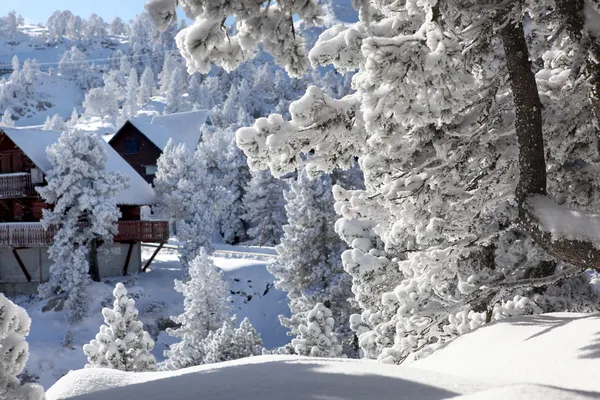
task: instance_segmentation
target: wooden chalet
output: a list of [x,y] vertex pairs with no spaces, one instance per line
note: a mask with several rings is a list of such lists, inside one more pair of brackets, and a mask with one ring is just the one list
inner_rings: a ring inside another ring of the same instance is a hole
[[[59,140],[60,133],[26,128],[0,128],[0,291],[9,294],[27,293],[32,291],[47,278],[50,264],[47,249],[52,243],[56,228],[43,229],[41,224],[42,210],[52,206],[45,203],[36,192],[35,187],[45,185],[45,176],[51,168],[46,153],[46,148]],[[119,232],[113,245],[121,249],[120,254],[108,256],[99,255],[99,265],[101,276],[114,276],[138,270],[145,269],[155,256],[142,268],[141,255],[141,242],[158,243],[159,248],[169,240],[169,221],[151,221],[141,220],[141,207],[155,204],[155,196],[152,187],[111,147],[103,141],[108,153],[107,170],[111,172],[118,171],[129,177],[130,187],[118,195],[117,202],[122,214],[119,224]]]
[[142,116],[130,119],[113,135],[104,137],[120,156],[127,161],[147,182],[152,183],[157,169],[157,161],[171,138],[177,143],[184,143],[189,149],[195,149],[201,139],[201,127],[205,124],[212,124],[207,110],[203,110],[150,117]]

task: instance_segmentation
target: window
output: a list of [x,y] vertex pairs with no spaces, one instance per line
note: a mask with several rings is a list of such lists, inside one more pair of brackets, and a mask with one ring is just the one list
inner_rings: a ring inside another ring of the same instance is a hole
[[145,168],[145,174],[148,175],[155,175],[157,172],[157,166],[153,165],[146,165]]
[[125,140],[125,154],[139,154],[139,141],[134,139],[129,139]]

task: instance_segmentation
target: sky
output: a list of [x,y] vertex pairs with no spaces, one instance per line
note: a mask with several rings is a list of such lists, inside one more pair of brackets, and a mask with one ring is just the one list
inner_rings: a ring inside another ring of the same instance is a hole
[[0,0],[0,16],[6,15],[9,11],[14,10],[25,18],[27,23],[45,23],[49,16],[56,10],[69,10],[74,14],[86,18],[94,12],[100,16],[109,23],[115,16],[119,16],[126,21],[132,19],[138,14],[144,11],[144,4],[149,0],[20,0],[16,1],[12,0]]

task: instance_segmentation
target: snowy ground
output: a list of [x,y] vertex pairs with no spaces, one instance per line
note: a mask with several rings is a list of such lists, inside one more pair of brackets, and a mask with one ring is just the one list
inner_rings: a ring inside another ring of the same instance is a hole
[[585,399],[600,398],[600,358],[599,315],[562,313],[518,318],[497,322],[465,335],[429,357],[406,366],[383,365],[363,360],[336,360],[281,356],[264,356],[211,365],[196,367],[173,372],[131,373],[103,369],[75,371],[63,378],[47,392],[48,400],[75,397],[82,400],[147,398],[155,399],[256,400],[278,399],[285,395],[286,400],[399,399],[444,399],[449,398],[479,400],[536,400]]
[[[159,361],[163,359],[163,352],[174,340],[163,331],[169,324],[169,316],[179,314],[183,309],[183,297],[173,289],[173,281],[181,276],[180,266],[175,250],[163,249],[156,258],[148,272],[126,277],[105,279],[102,283],[94,284],[90,291],[90,315],[71,329],[75,338],[71,347],[60,346],[66,329],[64,312],[42,311],[47,302],[34,298],[19,298],[15,300],[25,307],[32,319],[32,328],[28,340],[30,347],[30,357],[26,367],[27,374],[47,388],[70,370],[80,369],[85,365],[86,359],[81,349],[83,345],[93,339],[103,321],[101,313],[102,307],[112,305],[113,298],[111,293],[116,283],[122,281],[134,298],[144,325],[156,342],[153,353]],[[273,276],[268,273],[265,265],[273,260],[240,258],[244,254],[223,254],[214,258],[216,265],[223,269],[225,278],[231,291],[233,312],[238,315],[238,322],[247,316],[262,335],[265,346],[271,348],[281,346],[289,341],[284,328],[279,324],[278,314],[289,313],[284,293],[273,288]],[[252,252],[252,248],[240,248],[232,247],[231,251]],[[144,257],[148,259],[153,249],[144,249]],[[264,249],[256,253],[265,252],[269,253],[273,249]],[[262,258],[258,256],[249,258]]]

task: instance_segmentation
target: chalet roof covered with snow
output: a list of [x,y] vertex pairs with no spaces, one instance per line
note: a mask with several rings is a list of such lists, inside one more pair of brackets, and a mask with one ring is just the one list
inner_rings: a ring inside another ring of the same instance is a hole
[[[120,172],[129,177],[130,182],[130,186],[118,195],[117,204],[124,205],[151,205],[156,203],[156,199],[154,191],[150,185],[110,146],[103,140],[101,140],[107,152],[108,156],[106,167],[107,171],[112,172]],[[57,142],[62,133],[54,131],[47,131],[36,128],[2,128],[1,130],[30,158],[33,163],[45,173],[51,170],[52,166],[46,154],[46,148]]]
[[[177,144],[184,143],[189,149],[195,149],[201,138],[201,128],[209,118],[207,109],[200,111],[195,111],[156,116],[153,117],[145,115],[133,118],[128,121],[132,124],[158,148],[162,151],[166,146],[170,138]],[[104,139],[110,142],[118,133]]]

